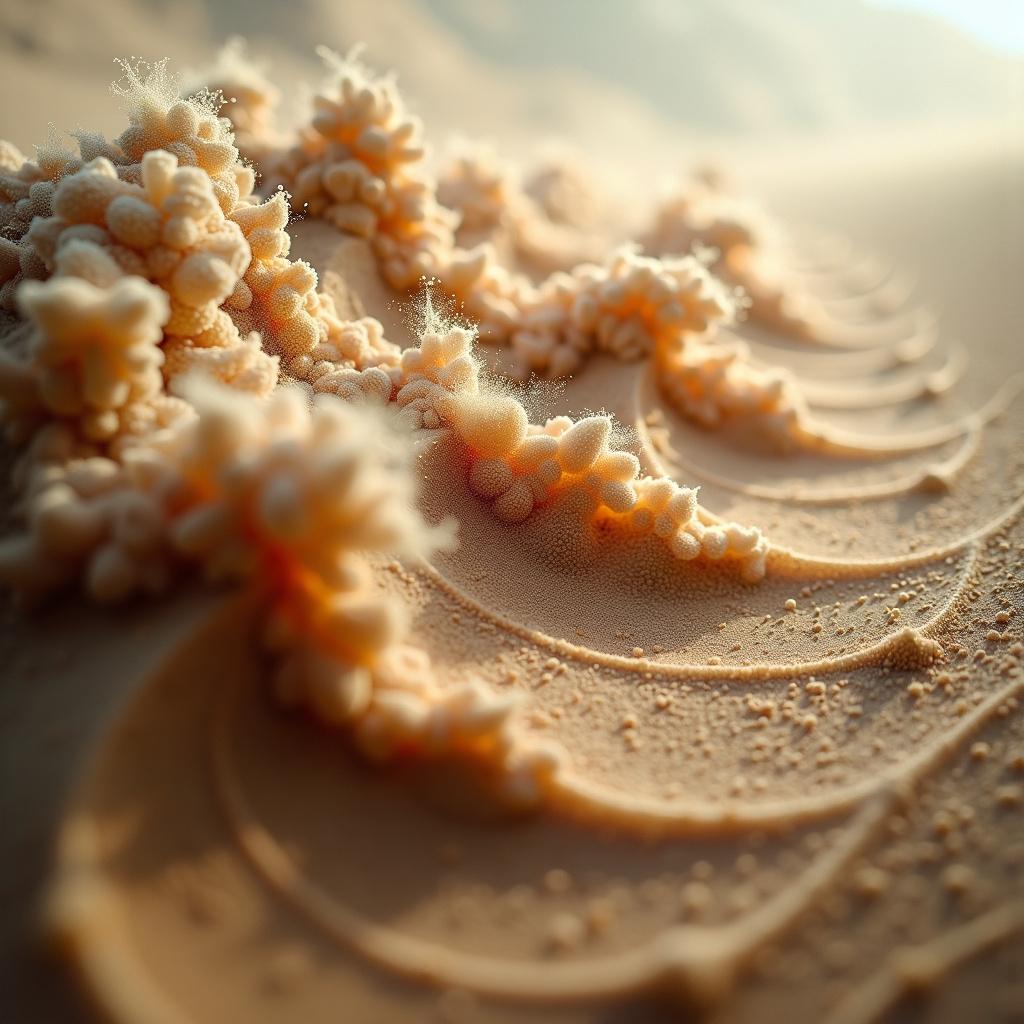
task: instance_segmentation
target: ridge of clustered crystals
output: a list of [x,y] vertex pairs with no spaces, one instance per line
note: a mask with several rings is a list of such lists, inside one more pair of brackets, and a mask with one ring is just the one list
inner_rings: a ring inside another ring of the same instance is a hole
[[[501,264],[488,237],[500,224],[509,227],[522,248],[533,254],[543,248],[556,266],[573,246],[553,236],[552,227],[565,228],[540,214],[552,190],[533,194],[512,184],[509,174],[487,150],[468,148],[445,166],[437,186],[425,170],[422,124],[406,111],[393,79],[376,77],[354,58],[329,57],[336,74],[314,100],[314,116],[293,145],[267,157],[262,168],[269,181],[284,185],[295,213],[326,219],[343,230],[367,238],[375,250],[383,276],[396,289],[416,288],[425,280],[434,281],[476,328],[482,343],[507,348],[516,378],[537,374],[559,377],[575,373],[592,353],[603,352],[622,360],[653,359],[667,396],[682,412],[707,425],[740,417],[785,450],[807,437],[804,409],[794,383],[785,374],[755,368],[742,345],[730,347],[729,370],[696,375],[681,354],[698,339],[717,346],[716,328],[729,322],[747,298],[735,288],[745,280],[731,273],[728,286],[714,276],[698,255],[643,256],[638,246],[624,246],[599,263],[575,260],[536,284]],[[678,253],[729,241],[733,236],[720,231],[694,235]],[[756,251],[756,236],[749,231],[728,247],[732,265],[743,262],[737,252]],[[673,375],[685,368],[684,386],[674,386]],[[468,249],[463,245],[476,237],[484,240]]]
[[[290,258],[289,212],[322,218],[370,241],[384,279],[396,289],[418,288],[426,277],[455,299],[484,342],[508,347],[520,375],[573,373],[592,352],[652,361],[677,405],[708,424],[734,415],[757,419],[784,439],[799,416],[785,381],[759,378],[739,349],[719,346],[712,332],[733,315],[737,297],[694,256],[648,257],[631,246],[533,283],[501,266],[489,245],[461,248],[459,217],[441,204],[424,167],[420,124],[407,114],[392,78],[376,78],[353,59],[335,60],[335,80],[314,102],[314,119],[290,142],[271,135],[274,88],[235,49],[217,67],[212,83],[228,95],[239,136],[208,89],[181,97],[161,63],[145,74],[125,64],[128,126],[113,142],[81,132],[76,155],[51,142],[28,161],[10,144],[0,144],[0,304],[26,321],[0,354],[2,423],[20,454],[14,472],[23,528],[0,543],[0,579],[29,596],[79,580],[100,601],[165,590],[191,564],[212,577],[246,581],[262,594],[278,695],[332,723],[347,723],[367,753],[383,758],[398,750],[460,749],[491,761],[518,793],[533,793],[560,756],[513,729],[515,702],[477,685],[440,682],[423,652],[405,641],[405,623],[371,581],[368,556],[426,554],[443,539],[415,514],[405,431],[447,429],[467,454],[469,488],[508,524],[563,501],[574,518],[659,538],[675,559],[731,562],[745,580],[763,577],[768,546],[758,530],[717,521],[698,506],[696,490],[642,474],[637,456],[614,447],[613,421],[604,415],[530,423],[524,406],[483,379],[470,329],[429,325],[416,348],[400,351],[374,319],[343,320],[309,264]],[[513,207],[518,230],[557,200],[556,177],[536,183],[532,197],[483,174],[467,156],[442,193],[452,203],[473,203],[476,228],[489,229]],[[238,148],[260,164],[265,197]]]

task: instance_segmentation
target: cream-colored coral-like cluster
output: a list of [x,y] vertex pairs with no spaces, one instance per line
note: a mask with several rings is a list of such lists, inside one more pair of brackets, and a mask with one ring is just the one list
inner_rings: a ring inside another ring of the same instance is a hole
[[454,238],[460,247],[470,250],[489,242],[505,257],[527,269],[534,277],[570,269],[580,263],[599,258],[601,249],[596,239],[577,227],[549,219],[541,208],[519,185],[513,171],[488,148],[462,143],[442,167],[438,177],[437,195],[440,203],[460,216]]
[[658,384],[675,408],[684,415],[709,428],[715,428],[729,422],[740,422],[780,450],[792,449],[808,436],[806,404],[792,377],[786,371],[761,369],[751,364],[748,346],[738,339],[730,342],[718,340],[712,343],[692,342],[660,357],[657,369]]
[[639,255],[633,248],[622,248],[605,266],[583,265],[567,275],[555,275],[543,284],[532,301],[528,303],[510,341],[521,375],[532,371],[559,376],[574,372],[591,351],[605,352],[624,360],[635,360],[702,335],[734,314],[733,294],[712,276],[701,262],[690,255],[660,261]]
[[[396,287],[407,287],[429,276],[454,302],[461,317],[477,326],[483,342],[511,347],[513,373],[523,379],[533,373],[561,376],[575,372],[591,352],[606,352],[624,360],[637,360],[704,334],[732,316],[737,302],[731,290],[714,279],[698,257],[684,255],[657,260],[626,247],[605,264],[579,264],[569,273],[554,273],[536,287],[523,275],[505,269],[488,243],[461,250],[448,226],[441,228],[437,200],[424,171],[420,124],[406,114],[392,79],[375,77],[351,58],[337,62],[333,88],[316,98],[314,122],[278,166],[278,175],[292,188],[292,205],[373,240],[384,276]],[[541,220],[528,197],[511,186],[507,170],[478,151],[462,154],[444,171],[438,195],[459,212],[463,229],[485,237],[499,226],[521,225]],[[389,216],[400,207],[413,216]],[[409,205],[395,198],[415,196]]]
[[[36,160],[29,160],[11,143],[0,139],[0,309],[15,311],[17,304],[17,290],[21,281],[46,278],[48,271],[33,247],[22,242],[34,219],[51,216],[53,196],[60,178],[81,168],[83,161],[55,143],[38,147]],[[85,136],[79,140],[80,149],[85,152],[90,139]]]
[[[241,336],[225,305],[242,311],[252,303],[252,295],[241,279],[250,261],[250,248],[238,225],[223,215],[210,177],[197,167],[180,167],[174,154],[157,149],[142,156],[138,184],[123,180],[111,162],[100,157],[60,182],[53,196],[53,216],[34,220],[25,238],[50,272],[83,278],[104,287],[125,275],[136,275],[158,284],[168,296],[170,313],[164,328],[169,376],[200,366],[264,395],[276,384],[277,363],[254,346],[243,346]],[[223,350],[237,348],[229,368]]]
[[[233,387],[266,395],[276,384],[279,358],[286,372],[317,389],[345,393],[351,371],[396,360],[396,349],[372,331],[348,325],[338,317],[331,299],[317,290],[317,273],[306,263],[289,259],[288,197],[280,192],[261,202],[251,194],[253,173],[239,162],[228,122],[214,114],[215,103],[209,95],[184,101],[174,93],[163,64],[144,76],[128,66],[128,84],[123,86],[131,124],[113,145],[86,134],[79,140],[83,154],[103,151],[85,164],[52,146],[29,169],[13,150],[4,162],[16,166],[18,216],[31,214],[25,236],[0,253],[12,295],[22,277],[79,276],[101,287],[126,274],[138,275],[161,286],[170,298],[170,315],[164,327],[164,372],[169,381],[198,369]],[[45,188],[45,195],[29,211],[24,191],[28,179]]]
[[260,330],[269,349],[278,351],[288,367],[289,361],[312,351],[325,336],[327,327],[318,319],[320,305],[317,274],[307,262],[289,260],[291,240],[286,229],[289,215],[286,196],[279,191],[263,203],[240,206],[230,214],[232,222],[238,226],[249,248],[251,258],[242,278],[246,302],[238,305],[234,320],[252,330]]
[[171,526],[175,547],[203,560],[213,572],[252,575],[269,594],[267,644],[278,661],[274,689],[285,705],[304,706],[328,724],[348,726],[362,751],[380,761],[401,753],[473,755],[484,760],[518,786],[554,769],[552,758],[543,748],[526,746],[514,726],[515,699],[476,682],[452,683],[435,672],[425,652],[404,642],[406,624],[395,603],[375,587],[366,555],[422,555],[447,538],[427,526],[414,508],[413,476],[408,465],[409,446],[395,444],[387,421],[327,395],[310,407],[296,391],[280,391],[261,407],[232,395],[199,396],[199,414],[180,459],[181,473],[202,498]]
[[219,106],[219,114],[231,123],[234,144],[243,158],[258,166],[279,143],[274,128],[274,117],[280,98],[280,92],[268,78],[263,68],[253,62],[247,53],[244,40],[233,36],[220,50],[211,65],[186,75],[181,92],[187,97],[193,97],[202,102],[211,96]]
[[654,222],[640,240],[645,252],[660,257],[696,252],[706,258],[715,274],[743,290],[750,317],[768,326],[797,337],[813,340],[816,336],[813,317],[807,297],[786,286],[772,266],[773,233],[771,224],[756,207],[722,187],[713,172],[705,172],[668,197],[656,211]]
[[433,280],[454,303],[462,319],[474,324],[481,339],[490,344],[506,345],[521,318],[523,308],[534,293],[533,287],[524,275],[510,270],[499,262],[494,247],[489,244],[482,244],[470,250],[454,250],[447,261],[439,267]]
[[42,282],[27,282],[20,291],[21,309],[34,327],[26,360],[16,360],[5,354],[0,357],[0,398],[3,402],[3,419],[12,441],[25,443],[38,429],[52,424],[53,430],[67,433],[73,447],[107,445],[136,438],[161,428],[184,413],[180,401],[164,394],[160,368],[165,358],[159,344],[170,307],[164,292],[136,277],[121,278],[109,287],[98,287],[85,280],[71,277]]
[[264,349],[280,356],[287,375],[311,385],[314,390],[346,394],[343,384],[353,373],[373,366],[395,364],[399,349],[383,338],[382,328],[374,321],[346,322],[339,317],[332,297],[319,291],[316,272],[306,261],[289,259],[291,239],[286,229],[289,215],[287,196],[280,190],[260,205],[239,206],[230,217],[240,228],[251,251],[251,260],[241,280],[247,295],[245,306],[231,311],[236,325],[260,334]]
[[[328,724],[349,726],[361,750],[378,760],[400,753],[467,755],[487,761],[517,796],[532,796],[559,760],[546,746],[527,743],[513,721],[516,701],[473,681],[455,684],[436,674],[424,652],[404,642],[406,624],[397,604],[377,588],[367,557],[421,555],[449,539],[447,529],[427,526],[415,508],[410,446],[378,412],[324,395],[311,405],[297,389],[280,389],[264,400],[195,378],[183,385],[193,414],[114,459],[60,451],[52,435],[44,458],[34,464],[27,492],[29,511],[25,532],[0,541],[0,580],[29,595],[81,579],[94,599],[115,602],[136,593],[163,591],[183,566],[198,564],[211,579],[239,581],[256,589],[266,618],[262,633],[273,658],[275,692],[286,705],[305,707]],[[158,290],[136,280],[120,281],[116,290]],[[84,282],[58,281],[38,288],[94,288]]]
[[[79,136],[80,159],[52,144],[42,148],[31,165],[11,147],[3,147],[4,230],[9,244],[0,255],[8,288],[33,326],[27,343],[5,350],[0,368],[0,415],[10,440],[24,450],[17,469],[18,501],[28,530],[11,553],[12,576],[44,587],[47,580],[99,575],[98,592],[111,595],[132,589],[129,557],[116,559],[109,541],[117,532],[106,509],[109,495],[137,487],[128,464],[194,415],[188,403],[168,393],[167,386],[198,372],[239,390],[265,396],[276,386],[278,358],[311,389],[356,397],[348,379],[356,367],[396,364],[397,352],[374,321],[345,322],[338,317],[331,298],[318,293],[316,273],[306,264],[289,260],[288,203],[280,193],[261,203],[252,193],[253,173],[239,162],[228,122],[216,117],[210,97],[181,100],[161,63],[146,76],[127,66],[128,83],[119,87],[126,100],[130,125],[114,144],[85,133]],[[52,535],[36,523],[73,522],[74,544],[51,543]],[[381,372],[368,383],[385,401],[390,395],[391,379]],[[102,488],[81,467],[84,460],[101,469]],[[121,565],[116,586],[108,569]],[[50,279],[44,283],[22,281],[26,277]]]
[[19,244],[36,220],[50,217],[59,181],[101,158],[115,168],[115,175],[124,182],[141,183],[143,156],[159,148],[175,156],[182,167],[195,167],[209,178],[215,198],[223,213],[252,196],[255,180],[253,171],[240,163],[229,123],[217,115],[212,97],[181,99],[165,60],[150,67],[122,62],[124,79],[113,87],[125,104],[129,125],[112,143],[97,133],[77,132],[78,157],[54,142],[37,148],[36,161],[27,161],[7,142],[0,147],[0,233],[6,241],[0,243],[0,308],[15,308],[15,291],[21,279],[43,278],[50,273],[32,244]]
[[105,284],[124,274],[136,274],[162,285],[171,299],[171,315],[167,322],[169,371],[190,365],[188,348],[238,348],[229,360],[222,353],[194,357],[225,378],[267,391],[276,378],[276,367],[251,344],[243,345],[226,311],[216,308],[229,297],[243,307],[247,298],[235,286],[250,257],[244,240],[224,216],[240,204],[252,204],[253,172],[239,162],[228,122],[217,117],[210,99],[182,100],[163,62],[143,74],[140,66],[124,64],[125,80],[114,88],[125,100],[130,124],[112,144],[91,133],[78,133],[79,158],[53,144],[39,149],[36,163],[25,163],[12,177],[32,185],[14,205],[18,223],[9,226],[0,261],[4,306],[13,306],[19,281],[61,273]]
[[22,531],[0,540],[0,581],[30,599],[81,580],[89,596],[100,601],[116,601],[138,593],[162,593],[173,578],[177,563],[167,541],[167,506],[175,493],[176,476],[153,447],[166,442],[190,419],[191,408],[185,405],[185,414],[173,418],[164,429],[147,433],[145,441],[125,448],[116,459],[77,447],[69,432],[52,423],[39,432],[33,445],[35,458],[28,463],[21,501],[24,523]]
[[165,60],[150,66],[121,62],[125,77],[113,89],[124,100],[129,126],[111,143],[99,134],[81,131],[76,134],[79,152],[77,156],[54,141],[37,148],[35,160],[27,160],[13,144],[0,141],[0,236],[14,243],[23,238],[33,219],[52,215],[52,199],[59,181],[101,156],[115,166],[120,179],[139,182],[143,155],[160,148],[174,155],[182,166],[198,167],[210,177],[218,202],[225,213],[253,193],[254,173],[239,162],[229,123],[216,115],[216,104],[209,95],[182,100]]
[[412,427],[451,427],[465,446],[469,461],[469,486],[476,495],[490,502],[495,515],[509,523],[522,522],[537,508],[559,499],[568,499],[591,520],[613,520],[635,534],[653,534],[664,540],[675,557],[686,560],[735,560],[745,580],[763,578],[768,545],[758,529],[731,524],[712,524],[699,514],[695,490],[681,487],[666,478],[643,477],[637,456],[611,447],[613,425],[609,416],[597,415],[574,421],[561,415],[541,425],[530,424],[525,408],[514,397],[481,388],[480,368],[472,353],[473,335],[457,326],[446,331],[427,331],[418,347],[402,354],[401,375],[396,382],[396,401]]
[[468,483],[475,495],[489,502],[495,515],[509,524],[523,522],[538,508],[567,497],[588,521],[613,520],[635,534],[653,534],[664,540],[675,557],[687,561],[697,559],[736,561],[745,580],[763,578],[768,545],[758,529],[731,524],[715,524],[697,511],[696,490],[680,487],[669,479],[645,477],[635,454],[612,448],[613,424],[610,416],[596,415],[576,421],[564,416],[548,419],[543,425],[531,424],[525,407],[513,397],[482,383],[480,365],[473,353],[473,332],[456,326],[426,330],[418,347],[403,351],[397,366],[371,369],[353,375],[352,392],[386,402],[393,396],[401,420],[413,429],[451,428],[465,448],[469,462]]
[[512,724],[516,701],[472,681],[453,685],[437,675],[424,652],[403,642],[406,625],[397,605],[375,586],[367,555],[421,555],[446,538],[443,530],[427,527],[414,507],[414,478],[408,465],[409,448],[377,414],[326,395],[311,406],[299,391],[284,389],[263,401],[207,383],[191,381],[185,388],[197,415],[166,432],[157,443],[132,450],[120,463],[103,457],[80,458],[36,472],[32,488],[32,514],[25,534],[0,543],[0,578],[26,592],[57,585],[82,574],[89,592],[98,600],[119,600],[141,590],[163,590],[181,564],[198,563],[211,578],[248,582],[262,595],[267,623],[262,631],[276,664],[274,689],[284,704],[305,707],[328,724],[349,726],[360,748],[378,760],[403,752],[472,755],[486,760],[520,790],[555,767],[551,752],[524,744]]
[[332,311],[328,314],[333,319],[329,340],[319,345],[310,355],[301,357],[292,365],[295,376],[309,384],[313,393],[333,394],[351,401],[366,399],[379,402],[388,402],[393,390],[393,372],[399,361],[401,350],[385,338],[382,325],[368,316],[355,321],[344,321],[337,318]]
[[[232,344],[233,355],[196,353],[191,360],[233,386],[268,391],[277,368],[272,357],[281,357],[289,374],[305,380],[309,378],[298,370],[311,356],[317,364],[331,357],[319,348],[325,344],[336,347],[343,329],[329,297],[319,292],[317,275],[309,264],[289,258],[291,240],[286,229],[289,217],[288,196],[278,191],[262,202],[252,195],[254,172],[240,162],[229,119],[216,116],[217,96],[207,91],[188,100],[166,96],[170,87],[159,64],[158,71],[141,82],[136,74],[126,89],[133,124],[116,142],[131,157],[140,146],[158,144],[173,153],[185,154],[184,162],[202,169],[212,182],[213,191],[228,221],[238,227],[248,247],[249,259],[240,272],[242,279],[224,302],[223,313],[232,320],[245,343]],[[254,93],[262,92],[267,115],[272,99],[259,77],[247,80]],[[246,66],[240,52],[229,45],[223,66]],[[180,137],[165,146],[163,140],[168,130],[177,129]],[[259,332],[260,342],[251,340],[252,332]],[[339,368],[348,368],[342,357]],[[194,112],[186,117],[183,107]]]
[[580,264],[570,273],[554,273],[537,287],[500,266],[487,246],[465,253],[457,252],[436,279],[444,291],[456,298],[462,317],[479,325],[480,338],[484,343],[508,346],[512,356],[511,374],[522,379],[534,373],[557,377],[573,374],[593,352],[603,352],[625,361],[634,361],[708,333],[732,317],[736,304],[733,292],[712,276],[701,261],[691,256],[659,260],[642,256],[632,247],[623,247],[604,264]]
[[517,194],[509,167],[501,162],[493,151],[484,147],[461,144],[445,163],[438,174],[437,197],[441,204],[460,215],[455,239],[462,245],[472,244],[483,239],[489,239],[496,229],[509,221]]
[[422,127],[418,119],[408,114],[393,79],[373,76],[352,54],[343,59],[322,50],[336,71],[330,86],[314,98],[314,117],[295,145],[279,160],[274,172],[290,192],[293,210],[324,218],[343,230],[371,239],[378,253],[383,274],[394,287],[407,288],[436,273],[453,246],[453,216],[438,203],[433,183],[423,169]]
[[144,75],[141,67],[123,61],[124,79],[115,86],[115,92],[123,98],[130,125],[116,138],[113,148],[121,157],[112,161],[121,166],[120,175],[127,180],[140,180],[142,161],[146,154],[159,149],[171,153],[182,167],[194,167],[208,175],[219,207],[226,214],[252,195],[255,184],[255,172],[240,161],[230,121],[218,115],[216,98],[207,94],[185,99],[181,96],[178,81],[170,74],[166,60],[154,64]]
[[702,247],[714,251],[716,265],[739,270],[743,253],[764,244],[767,230],[763,219],[752,205],[694,179],[667,197],[656,210],[653,224],[642,239],[645,251],[655,254],[685,254]]
[[528,173],[524,182],[524,192],[536,202],[548,220],[555,224],[581,229],[585,229],[598,221],[602,198],[591,176],[584,167],[581,159],[568,152],[555,152]]
[[[60,272],[111,276],[90,254],[90,243],[106,248],[124,272],[139,273],[169,289],[172,301],[165,368],[171,378],[198,366],[232,386],[266,392],[275,384],[278,356],[286,373],[317,390],[348,394],[369,382],[360,374],[370,366],[395,366],[397,355],[392,346],[351,346],[352,332],[338,319],[329,299],[318,292],[316,273],[305,263],[289,260],[288,197],[280,191],[261,204],[251,196],[252,172],[239,163],[228,121],[215,115],[215,101],[207,94],[186,102],[171,95],[166,69],[160,64],[146,78],[127,67],[129,127],[111,146],[90,135],[81,139],[82,154],[110,151],[69,176],[74,188],[58,180],[76,163],[50,154],[45,169],[15,171],[18,192],[29,178],[44,177],[44,208],[67,196],[51,217],[37,216],[19,255],[17,272],[28,277]],[[352,57],[338,60],[332,88],[316,98],[314,120],[291,150],[270,164],[293,188],[292,205],[372,239],[386,277],[398,287],[408,287],[430,274],[455,301],[463,317],[477,325],[483,341],[511,347],[513,373],[561,376],[575,372],[589,352],[604,351],[623,359],[639,359],[700,335],[732,313],[733,297],[690,256],[653,260],[626,249],[604,266],[586,263],[535,284],[502,266],[489,246],[460,250],[424,168],[420,124],[407,115],[392,78],[376,78]],[[193,211],[206,225],[192,244],[207,252],[206,298],[169,275],[163,239],[144,267],[125,250],[139,249],[143,239],[118,237],[132,227],[121,193],[133,186],[145,189],[146,146],[163,145],[190,165],[192,191],[209,190]],[[759,246],[752,220],[729,195],[700,182],[664,208],[649,242],[654,249],[691,249],[695,243],[713,246],[730,279],[751,282],[742,270]],[[459,209],[464,225],[478,230],[513,222],[521,239],[534,239],[540,251],[552,248],[526,227],[544,221],[527,195],[511,185],[507,170],[477,153],[465,154],[443,180],[441,195]],[[100,189],[89,201],[103,206],[103,187],[122,215],[118,224],[97,223],[97,210],[68,212],[91,189]],[[227,243],[231,225],[239,228],[250,253],[247,263],[241,244],[215,262],[208,234],[217,234]],[[766,286],[755,292],[754,303],[785,318],[791,303]],[[57,264],[64,224],[75,243]],[[207,214],[212,194],[227,225]],[[245,66],[237,48],[226,57],[236,68]],[[15,266],[12,253],[0,253],[0,264]],[[112,181],[80,180],[101,173]],[[114,241],[85,228],[91,223]],[[547,184],[566,184],[556,173]]]
[[[11,244],[22,238],[33,218],[39,215],[49,215],[53,183],[44,164],[31,161],[13,144],[5,140],[0,140],[0,238]],[[62,161],[55,170],[58,174],[64,170]]]

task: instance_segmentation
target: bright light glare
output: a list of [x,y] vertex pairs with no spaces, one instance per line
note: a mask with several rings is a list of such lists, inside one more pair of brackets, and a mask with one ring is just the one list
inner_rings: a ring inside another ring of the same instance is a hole
[[935,15],[951,22],[993,48],[1005,53],[1017,55],[1024,54],[1024,2],[1020,0],[872,0],[880,6],[900,7],[914,9]]

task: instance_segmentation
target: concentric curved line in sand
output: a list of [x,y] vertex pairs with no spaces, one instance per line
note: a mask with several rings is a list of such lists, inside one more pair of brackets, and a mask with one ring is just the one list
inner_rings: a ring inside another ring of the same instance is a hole
[[[813,347],[806,343],[802,343],[783,333],[776,332],[748,320],[740,323],[733,333],[753,344],[770,351],[784,350],[795,357],[810,352],[837,357],[857,357],[858,372],[887,370],[900,366],[912,364],[922,359],[937,347],[939,340],[939,332],[930,321],[924,325],[925,329],[915,331],[902,339],[883,344],[864,346],[831,346],[823,344]],[[755,328],[752,333],[747,326]]]
[[[726,679],[732,681],[800,678],[846,671],[885,661],[900,650],[917,645],[923,664],[937,660],[938,654],[923,632],[935,628],[951,613],[973,572],[975,557],[973,551],[958,575],[957,584],[945,603],[922,625],[908,631],[907,627],[895,631],[877,642],[847,654],[805,662],[751,665],[668,664],[644,658],[626,657],[584,647],[521,624],[510,618],[486,607],[464,591],[428,562],[419,559],[416,567],[450,598],[456,601],[469,613],[523,639],[573,659],[629,672],[645,671],[657,678],[679,680],[703,680]],[[900,567],[905,563],[898,561],[895,565]]]
[[938,340],[938,323],[936,317],[926,310],[921,309],[905,313],[899,312],[864,322],[849,322],[828,314],[827,307],[822,306],[811,321],[812,326],[818,337],[814,344],[818,349],[845,351],[862,351],[882,348],[891,349],[901,346],[925,346],[930,350]]
[[64,824],[59,838],[57,875],[44,908],[43,923],[51,941],[66,948],[78,982],[93,1008],[109,1020],[130,1024],[145,1021],[154,1024],[193,1024],[190,1018],[146,973],[140,959],[117,926],[113,910],[115,899],[111,885],[100,877],[98,844],[93,824],[82,817]]
[[264,881],[317,928],[378,966],[414,980],[426,980],[435,986],[458,986],[492,998],[523,1003],[568,1001],[587,1002],[638,993],[671,980],[681,997],[704,1001],[710,994],[725,997],[744,961],[766,941],[780,935],[804,912],[873,835],[897,799],[894,791],[883,792],[863,807],[834,847],[811,865],[797,883],[773,897],[739,921],[716,927],[677,926],[625,953],[571,962],[526,963],[454,951],[371,922],[337,901],[302,870],[248,805],[243,785],[234,772],[228,736],[231,710],[241,690],[237,683],[223,690],[210,732],[211,755],[216,793],[238,848]]
[[843,270],[850,271],[852,259],[859,262],[852,264],[857,272],[879,267],[877,258],[858,250],[850,236],[813,225],[788,222],[782,230],[781,245],[788,264],[802,272],[813,274],[826,275]]
[[[685,458],[674,448],[672,458],[679,470],[720,488],[749,497],[781,503],[826,506],[847,504],[853,501],[876,500],[897,496],[928,488],[946,489],[948,485],[971,461],[980,449],[982,431],[974,431],[967,434],[958,450],[946,459],[929,465],[922,469],[882,483],[833,488],[817,492],[803,490],[796,486],[784,488],[758,484],[746,484],[708,469],[701,464]],[[636,429],[643,445],[645,455],[660,474],[675,477],[675,473],[663,460],[643,419],[637,419]]]
[[[811,423],[798,428],[799,432],[798,442],[802,451],[844,457],[864,458],[891,457],[915,454],[953,441],[980,430],[1008,409],[1024,390],[1024,373],[1016,373],[1001,384],[994,394],[980,407],[964,414],[958,419],[932,428],[904,434],[895,440],[885,440],[878,437]],[[653,380],[653,368],[648,371]]]
[[[953,455],[913,473],[883,483],[831,488],[814,493],[793,487],[781,488],[743,482],[714,471],[672,449],[672,458],[679,469],[692,473],[714,485],[746,496],[769,500],[820,505],[828,505],[857,500],[891,497],[934,485],[944,486],[967,465],[979,449],[984,429],[992,420],[1006,412],[1024,390],[1024,374],[1016,374],[1004,383],[981,409],[965,415],[960,421],[905,437],[901,442],[876,441],[861,435],[831,430],[804,433],[805,443],[800,448],[807,453],[859,458],[893,458],[916,454],[962,439],[961,447]],[[646,395],[658,387],[653,371],[649,370],[637,377],[633,398],[635,410],[634,425],[647,459],[659,474],[673,476],[664,459],[643,411],[651,404]]]
[[894,312],[909,306],[917,285],[915,277],[892,266],[881,270],[877,277],[850,281],[841,274],[833,275],[805,275],[798,272],[791,272],[799,287],[804,286],[828,309],[837,313],[844,319],[861,309],[869,316],[882,312]]
[[898,440],[890,441],[829,427],[813,428],[808,437],[810,450],[814,451],[814,440],[820,441],[822,451],[828,454],[863,456],[907,455],[936,447],[983,428],[994,419],[1006,411],[1024,390],[1024,374],[1018,373],[1007,379],[981,407],[966,413],[959,419],[931,428],[901,435]]
[[[810,380],[798,377],[801,392],[810,406],[839,411],[872,410],[901,404],[925,398],[932,398],[949,392],[963,377],[969,365],[966,348],[961,343],[951,346],[942,365],[904,380],[881,382],[864,379],[844,379],[843,386],[836,386],[820,379]],[[751,362],[763,369],[769,369],[768,364],[757,360]]]
[[938,737],[918,749],[908,759],[863,782],[836,787],[827,793],[776,800],[761,799],[748,803],[722,801],[712,805],[695,801],[653,798],[596,784],[568,770],[553,777],[549,798],[553,806],[566,813],[654,835],[727,834],[751,829],[780,830],[817,821],[850,810],[882,791],[904,791],[927,774],[997,713],[1007,700],[1024,694],[1024,682],[1017,680],[997,691]]
[[927,984],[1012,937],[1024,931],[1024,901],[1018,900],[991,910],[964,924],[953,927],[927,943],[894,951],[891,958],[901,958],[908,970],[900,971],[890,963],[856,986],[825,1019],[825,1024],[872,1024],[913,990],[915,980],[920,984]]
[[838,579],[850,579],[863,578],[862,573],[866,571],[896,571],[913,568],[954,555],[976,544],[1017,517],[1024,509],[1024,494],[994,519],[952,542],[925,551],[908,554],[898,558],[871,560],[844,559],[840,562],[826,557],[810,556],[788,548],[776,546],[768,551],[768,562],[781,575],[789,566],[806,570],[812,567],[824,572],[833,571],[829,574]]
[[726,993],[746,957],[770,939],[778,937],[829,886],[844,866],[862,849],[898,801],[989,718],[1004,701],[1024,691],[1024,682],[1015,681],[974,710],[939,740],[923,748],[899,769],[835,796],[720,810],[641,800],[631,809],[632,794],[610,803],[606,794],[580,785],[571,777],[555,779],[549,797],[559,810],[592,810],[602,823],[664,828],[667,824],[689,834],[777,825],[792,826],[804,821],[833,817],[859,805],[860,809],[834,848],[811,865],[798,882],[767,900],[758,910],[724,926],[672,928],[628,953],[570,963],[530,964],[456,952],[371,922],[341,904],[308,877],[251,810],[229,754],[228,721],[240,687],[224,689],[211,731],[212,760],[217,793],[237,845],[266,883],[320,929],[379,966],[412,978],[462,987],[493,998],[520,1001],[589,1001],[634,993],[671,978],[682,985],[684,996],[706,996],[710,980],[728,978]]

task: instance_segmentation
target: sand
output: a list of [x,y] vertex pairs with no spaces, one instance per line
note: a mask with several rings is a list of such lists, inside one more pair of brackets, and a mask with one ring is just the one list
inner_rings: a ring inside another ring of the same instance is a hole
[[[982,140],[967,148],[933,135],[869,152],[851,182],[846,152],[816,159],[798,151],[742,167],[749,186],[790,224],[841,232],[854,241],[829,270],[806,270],[807,288],[842,294],[882,278],[904,308],[934,313],[939,329],[908,361],[893,360],[891,348],[849,352],[797,342],[747,321],[730,328],[762,362],[790,367],[809,395],[814,421],[865,446],[911,439],[904,453],[769,452],[746,432],[710,432],[678,414],[646,362],[593,357],[562,387],[536,386],[527,403],[547,416],[606,409],[627,427],[645,469],[700,488],[708,512],[762,528],[772,544],[765,581],[745,584],[725,565],[674,562],[660,539],[594,523],[557,501],[518,524],[503,523],[467,485],[463,450],[451,431],[429,436],[420,456],[421,508],[428,521],[455,517],[461,543],[426,560],[376,562],[376,585],[411,614],[410,642],[428,652],[440,676],[523,696],[522,729],[556,744],[568,757],[536,808],[509,806],[487,771],[448,761],[369,766],[340,735],[272,702],[253,602],[233,592],[182,591],[171,600],[103,613],[74,598],[4,620],[4,795],[5,968],[21,1019],[83,1019],[82,992],[111,1020],[336,1020],[341,1005],[350,1020],[770,1020],[1003,1019],[1019,1007],[1024,898],[1024,719],[1021,715],[1021,402],[1017,388],[1024,227],[1019,154]],[[344,316],[375,315],[395,343],[412,346],[418,303],[386,285],[367,244],[314,219],[293,227],[294,253],[311,261]],[[40,929],[74,969],[77,987],[25,938]],[[795,256],[815,249],[805,234]]]

